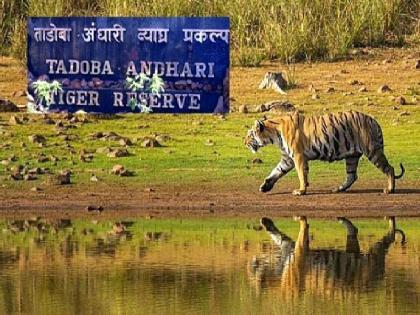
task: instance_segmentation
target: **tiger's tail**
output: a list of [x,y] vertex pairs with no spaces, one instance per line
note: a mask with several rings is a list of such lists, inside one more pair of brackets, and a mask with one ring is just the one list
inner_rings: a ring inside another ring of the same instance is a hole
[[398,175],[394,175],[396,176],[393,178],[398,179],[402,178],[405,172],[405,169],[402,163],[400,163],[401,173]]

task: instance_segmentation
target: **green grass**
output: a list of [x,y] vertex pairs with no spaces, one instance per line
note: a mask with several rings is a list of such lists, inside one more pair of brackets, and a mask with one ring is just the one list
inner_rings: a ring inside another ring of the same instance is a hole
[[[0,126],[0,142],[3,147],[0,152],[0,160],[5,160],[14,155],[19,159],[7,166],[0,165],[0,177],[6,177],[11,172],[7,170],[14,165],[23,165],[27,164],[31,167],[48,167],[54,172],[70,168],[74,173],[73,182],[78,185],[87,185],[93,172],[105,183],[148,186],[180,186],[200,185],[236,188],[257,184],[263,180],[279,160],[279,150],[273,146],[264,148],[256,155],[263,160],[263,164],[252,164],[251,160],[255,157],[242,143],[247,130],[246,126],[251,126],[257,115],[230,114],[225,120],[209,115],[121,115],[114,119],[99,120],[68,130],[68,134],[76,135],[80,139],[69,142],[77,153],[71,154],[65,147],[65,142],[56,136],[54,125],[45,125],[38,115],[27,115],[31,121],[23,125],[5,126],[4,121],[8,120],[11,114],[1,114],[0,119],[4,126]],[[404,179],[414,183],[419,180],[420,164],[420,149],[417,142],[420,129],[420,110],[412,110],[408,118],[402,117],[405,121],[403,125],[394,126],[383,116],[377,117],[383,128],[387,155],[392,165],[397,166],[400,161],[404,163],[407,171]],[[158,148],[143,148],[140,141],[128,149],[131,155],[123,158],[109,158],[106,154],[94,153],[93,162],[79,162],[79,153],[82,149],[94,151],[101,147],[120,147],[117,141],[88,140],[88,135],[98,131],[113,131],[125,137],[132,139],[158,134],[169,134],[171,139]],[[314,161],[310,163],[310,182],[322,184],[328,182],[340,182],[345,175],[343,162],[329,163]],[[384,175],[363,157],[360,166],[360,179],[365,183],[378,179],[385,180]],[[135,172],[136,176],[123,178],[109,174],[114,164],[122,164],[128,169]],[[42,148],[29,142],[28,135],[43,134],[47,139],[47,146]],[[55,164],[51,162],[39,163],[35,160],[40,153],[57,156],[60,160]],[[20,187],[33,184],[29,182],[4,181],[5,186]],[[296,181],[295,171],[282,180],[288,182]],[[212,147],[205,144],[209,139],[215,143]],[[47,176],[41,175],[38,183]],[[23,150],[21,146],[23,142],[27,146]],[[146,124],[149,128],[138,129]]]

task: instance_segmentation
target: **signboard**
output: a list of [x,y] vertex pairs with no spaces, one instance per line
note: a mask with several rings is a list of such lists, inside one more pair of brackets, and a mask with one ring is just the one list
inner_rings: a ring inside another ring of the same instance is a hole
[[[53,94],[50,110],[55,111],[78,111],[110,113],[134,111],[129,105],[130,98],[140,101],[156,113],[221,113],[229,111],[229,44],[230,40],[229,19],[224,17],[196,18],[177,17],[171,18],[71,17],[38,18],[33,17],[28,20],[28,88],[30,95],[36,99],[33,82],[40,80],[51,82],[56,79],[62,86],[62,90]],[[133,78],[141,72],[149,77],[156,75],[164,80],[164,91],[158,95],[147,90],[131,90],[127,88],[127,78]]]

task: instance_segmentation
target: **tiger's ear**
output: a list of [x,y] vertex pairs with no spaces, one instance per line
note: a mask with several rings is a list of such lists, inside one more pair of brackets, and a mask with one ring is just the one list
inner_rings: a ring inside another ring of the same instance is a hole
[[255,126],[256,130],[260,131],[258,132],[262,132],[264,131],[264,127],[265,127],[263,122],[259,120],[256,120],[255,122]]

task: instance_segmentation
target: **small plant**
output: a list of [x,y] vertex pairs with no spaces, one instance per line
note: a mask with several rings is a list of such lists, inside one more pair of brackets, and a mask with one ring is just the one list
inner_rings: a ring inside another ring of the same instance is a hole
[[[148,77],[145,73],[141,73],[133,77],[126,77],[126,87],[133,92],[139,92],[139,91],[152,93],[154,95],[160,96],[163,91],[164,93],[164,82],[162,78],[155,74],[154,73],[152,77]],[[138,107],[141,113],[151,113],[152,109],[148,106],[146,100],[142,99],[139,103],[136,98],[132,97],[127,104],[133,112]]]
[[55,80],[51,82],[46,81],[42,80],[38,80],[34,82],[33,81],[32,86],[36,95],[36,99],[37,99],[36,103],[35,108],[30,109],[31,111],[36,112],[48,112],[51,104],[52,99],[52,95],[62,90],[61,84]]

